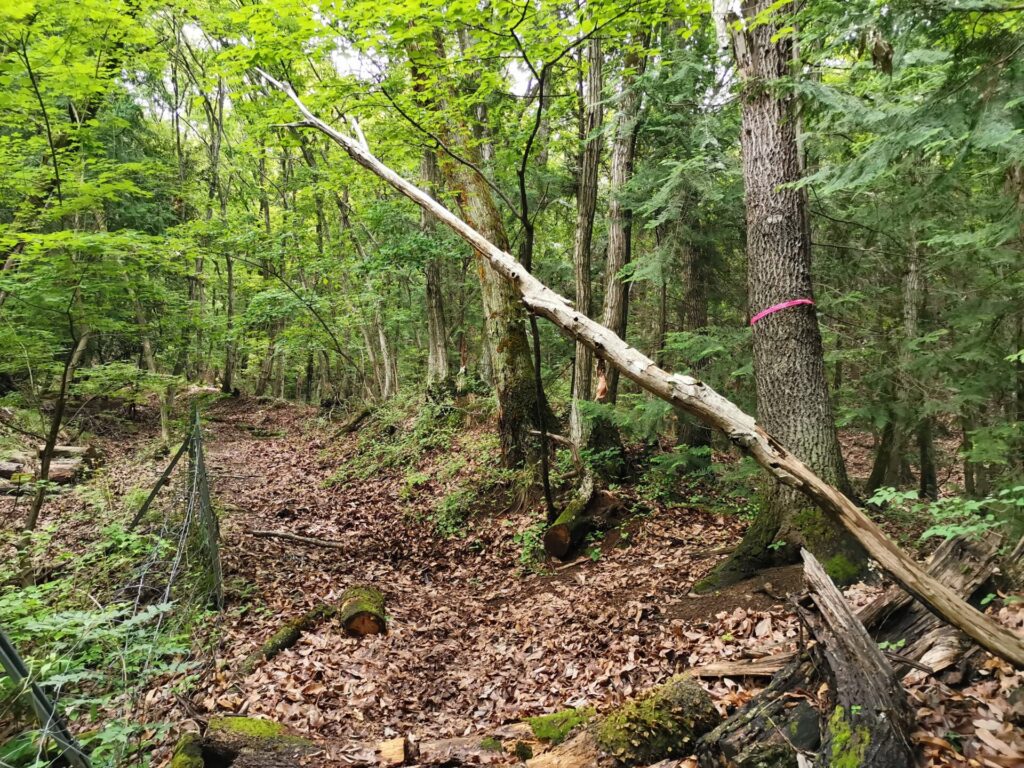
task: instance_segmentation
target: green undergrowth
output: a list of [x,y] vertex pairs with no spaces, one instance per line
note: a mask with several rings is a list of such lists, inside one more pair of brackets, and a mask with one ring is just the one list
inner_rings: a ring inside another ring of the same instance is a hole
[[329,485],[342,486],[390,472],[403,476],[398,498],[410,506],[414,514],[432,525],[437,534],[448,539],[466,535],[468,522],[478,511],[507,507],[507,494],[519,484],[518,474],[500,467],[500,446],[493,430],[474,427],[490,424],[494,399],[477,394],[447,400],[436,401],[422,396],[397,397],[379,405],[358,429],[354,448],[347,453],[343,466],[327,481]]
[[[48,692],[91,753],[92,766],[145,765],[148,748],[162,739],[171,724],[141,721],[134,708],[151,683],[158,681],[187,696],[194,681],[191,634],[195,626],[208,621],[206,594],[201,593],[199,577],[176,554],[176,526],[165,520],[166,531],[130,532],[123,527],[126,507],[102,481],[102,476],[72,491],[88,505],[83,515],[97,528],[93,541],[67,543],[55,537],[56,523],[40,529],[29,538],[26,552],[30,559],[15,557],[0,563],[0,623],[25,662],[33,680]],[[20,734],[11,740],[24,749],[4,756],[5,764],[18,767],[50,765],[36,758],[49,748],[21,691],[6,677],[0,676],[0,710],[9,713]],[[26,562],[36,563],[34,583],[25,585]],[[13,539],[0,542],[0,548],[15,548]],[[173,589],[167,589],[174,571]]]

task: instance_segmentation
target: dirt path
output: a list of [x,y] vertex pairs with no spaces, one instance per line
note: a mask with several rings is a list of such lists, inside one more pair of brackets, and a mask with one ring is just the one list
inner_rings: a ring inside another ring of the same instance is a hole
[[[777,602],[749,586],[729,600],[705,603],[703,611],[685,593],[715,562],[704,553],[734,541],[737,526],[699,512],[656,513],[643,521],[627,547],[608,548],[596,562],[586,559],[551,576],[521,575],[513,532],[531,522],[528,517],[484,517],[467,538],[442,540],[399,499],[400,478],[384,476],[341,488],[323,487],[338,463],[325,456],[323,437],[305,432],[311,412],[249,401],[217,403],[208,413],[208,449],[215,496],[225,506],[223,551],[231,611],[221,655],[226,671],[216,676],[200,703],[208,712],[265,714],[297,728],[334,737],[382,737],[405,733],[456,736],[569,705],[610,705],[690,665],[742,655],[787,640],[795,631],[782,606],[756,611]],[[241,680],[229,672],[284,621],[339,595],[352,583],[372,583],[388,595],[389,634],[351,640],[331,622]],[[248,535],[256,529],[275,529],[346,542],[343,550],[309,548]],[[739,686],[717,684],[723,707],[745,697]]]

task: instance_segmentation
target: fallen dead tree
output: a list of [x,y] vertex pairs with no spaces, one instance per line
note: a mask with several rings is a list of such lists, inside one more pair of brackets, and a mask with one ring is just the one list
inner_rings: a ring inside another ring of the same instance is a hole
[[379,590],[368,586],[354,586],[348,588],[337,605],[322,603],[301,615],[288,621],[244,660],[238,667],[238,673],[243,676],[250,674],[261,663],[294,646],[304,633],[312,631],[325,622],[337,617],[346,632],[355,637],[384,633],[386,629],[385,597]]
[[295,645],[304,633],[310,631],[337,614],[337,608],[326,603],[322,603],[316,607],[298,617],[287,622],[255,651],[248,656],[239,667],[238,671],[241,676],[249,675],[262,662],[273,658],[283,651]]
[[[909,681],[915,681],[923,675],[935,675],[963,661],[970,653],[972,641],[958,630],[942,621],[898,586],[892,586],[872,602],[856,612],[856,616],[877,642],[899,650],[895,652],[885,650],[883,654],[899,672],[909,670]],[[977,598],[979,593],[1002,568],[1014,568],[1021,558],[1022,548],[1001,561],[998,555],[1001,539],[994,531],[979,539],[955,538],[943,542],[930,557],[927,566],[928,574],[967,599]],[[690,670],[696,677],[770,677],[790,664],[796,655],[793,651],[759,658],[714,662]]]
[[644,389],[725,434],[735,446],[756,460],[767,473],[779,481],[802,492],[851,533],[868,553],[904,588],[949,623],[955,625],[988,651],[1024,668],[1024,640],[963,601],[956,593],[928,575],[920,566],[898,548],[854,502],[818,476],[756,423],[755,419],[701,381],[690,376],[668,373],[609,329],[587,317],[525,269],[512,255],[502,250],[428,194],[392,170],[371,153],[360,130],[355,138],[341,133],[312,113],[290,87],[260,70],[259,75],[290,98],[305,118],[300,125],[317,129],[334,141],[358,164],[366,168],[456,232],[517,288],[527,309],[546,318]]
[[696,751],[703,768],[727,766],[761,766],[771,768],[796,765],[798,755],[813,756],[813,765],[862,765],[877,768],[903,768],[914,763],[914,752],[909,736],[913,719],[904,691],[890,665],[814,556],[804,550],[805,578],[810,589],[809,601],[799,607],[799,616],[813,639],[805,651],[773,679],[770,685],[736,714],[701,740]]

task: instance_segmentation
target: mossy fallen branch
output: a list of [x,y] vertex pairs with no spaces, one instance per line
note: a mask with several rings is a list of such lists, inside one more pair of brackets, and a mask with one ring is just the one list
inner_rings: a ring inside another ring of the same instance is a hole
[[295,645],[303,634],[313,629],[337,614],[337,607],[322,603],[313,609],[298,617],[286,623],[255,651],[247,657],[239,667],[239,673],[243,676],[250,674],[262,662],[273,658],[281,652]]

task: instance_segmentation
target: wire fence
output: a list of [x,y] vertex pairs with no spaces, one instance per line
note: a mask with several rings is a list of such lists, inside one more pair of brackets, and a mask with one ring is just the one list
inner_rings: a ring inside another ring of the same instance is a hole
[[[219,521],[212,499],[199,409],[193,406],[185,439],[128,525],[130,531],[142,521],[162,488],[171,485],[172,472],[183,456],[188,455],[188,466],[168,504],[162,505],[161,514],[146,539],[153,541],[141,561],[136,561],[130,581],[117,591],[130,596],[128,605],[106,617],[107,628],[119,624],[124,629],[121,644],[122,674],[117,675],[126,698],[122,699],[125,719],[132,722],[138,715],[136,709],[145,692],[147,682],[160,675],[161,638],[186,624],[195,610],[224,609],[224,584],[219,545]],[[90,757],[68,730],[58,707],[67,684],[38,679],[18,653],[7,634],[0,627],[0,664],[20,697],[25,697],[40,726],[37,758],[42,758],[45,743],[52,742],[58,755],[73,768],[91,768]],[[89,642],[84,634],[78,642]]]

